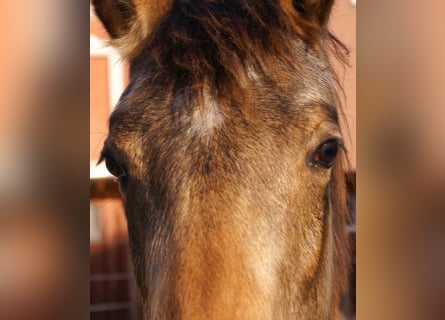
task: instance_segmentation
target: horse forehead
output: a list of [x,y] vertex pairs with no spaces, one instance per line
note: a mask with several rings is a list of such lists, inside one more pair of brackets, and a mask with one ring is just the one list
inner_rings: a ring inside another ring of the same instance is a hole
[[[187,88],[187,94],[175,92],[168,88],[150,86],[146,78],[139,75],[133,79],[123,94],[119,103],[109,119],[110,135],[114,135],[121,140],[126,140],[129,136],[142,130],[145,136],[154,130],[161,132],[168,127],[183,127],[188,135],[207,136],[212,136],[214,132],[229,123],[234,114],[231,105],[233,101],[240,100],[236,108],[253,110],[254,118],[257,108],[267,110],[272,118],[277,119],[278,110],[288,109],[290,114],[282,113],[281,116],[289,116],[295,123],[299,122],[303,126],[310,127],[312,122],[307,119],[326,119],[336,122],[337,118],[335,99],[332,94],[332,89],[324,86],[331,81],[323,73],[316,79],[303,77],[297,74],[289,75],[288,83],[281,84],[277,82],[273,85],[264,83],[264,75],[259,74],[254,68],[248,67],[239,79],[239,87],[236,92],[246,94],[245,99],[241,101],[235,93],[230,97],[217,98],[209,83],[202,83],[199,92],[194,94],[192,88]],[[164,127],[158,126],[158,122],[162,123]],[[174,116],[175,112],[180,116]],[[151,126],[156,128],[149,130]]]
[[224,115],[216,99],[209,94],[208,92],[204,92],[201,106],[194,109],[190,118],[189,132],[198,136],[202,137],[206,136],[208,137],[212,135],[214,131],[223,125],[224,121]]
[[[200,95],[191,99],[186,99],[180,95],[170,95],[170,99],[162,99],[156,100],[148,96],[144,97],[144,93],[134,93],[129,101],[121,103],[116,107],[109,120],[110,133],[123,134],[138,131],[143,127],[146,132],[150,123],[152,125],[161,120],[164,125],[170,123],[187,127],[188,133],[193,134],[206,135],[223,126],[230,117],[234,117],[233,109],[226,99],[222,101],[204,89]],[[282,95],[272,90],[262,88],[252,91],[247,102],[237,104],[236,108],[253,110],[253,117],[259,117],[256,111],[260,110],[269,112],[271,117],[276,118],[280,110],[287,109],[288,113],[284,112],[281,116],[292,119],[304,125],[310,119],[322,119],[337,122],[337,113],[335,100],[321,88]],[[256,73],[250,73],[248,77],[257,77]],[[171,105],[174,100],[174,107]]]

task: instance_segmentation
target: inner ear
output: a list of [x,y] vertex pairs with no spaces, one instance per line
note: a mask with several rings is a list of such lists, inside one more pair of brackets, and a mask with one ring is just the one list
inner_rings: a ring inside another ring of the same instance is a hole
[[328,21],[334,2],[334,0],[292,0],[293,5],[297,12],[305,19],[309,21],[317,24],[321,27],[325,27]]
[[135,8],[132,0],[93,0],[93,4],[97,16],[101,21],[112,39],[115,39],[122,36],[126,35],[129,31],[130,27],[130,23],[136,14]]

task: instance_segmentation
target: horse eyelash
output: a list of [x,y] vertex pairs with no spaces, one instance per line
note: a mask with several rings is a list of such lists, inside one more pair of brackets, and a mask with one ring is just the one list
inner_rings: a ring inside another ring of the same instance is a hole
[[100,164],[107,158],[107,154],[103,151],[102,150],[99,158],[99,159],[96,164],[97,167]]

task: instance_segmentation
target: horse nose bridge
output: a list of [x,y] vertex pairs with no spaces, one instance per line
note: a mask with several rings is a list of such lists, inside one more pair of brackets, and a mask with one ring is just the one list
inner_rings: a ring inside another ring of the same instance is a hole
[[268,217],[261,205],[254,207],[247,191],[243,190],[244,186],[232,187],[225,186],[224,188],[210,188],[205,191],[192,188],[184,189],[181,210],[175,222],[175,237],[178,248],[178,277],[181,279],[178,284],[178,291],[193,292],[203,299],[202,303],[213,306],[222,314],[237,305],[244,305],[248,308],[262,301],[273,301],[277,286],[278,276],[278,270],[284,254],[284,247],[283,240],[279,235],[283,225],[282,216],[277,215]]

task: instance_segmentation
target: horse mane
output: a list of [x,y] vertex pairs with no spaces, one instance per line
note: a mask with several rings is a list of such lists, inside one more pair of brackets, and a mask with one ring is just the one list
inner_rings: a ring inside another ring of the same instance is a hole
[[329,189],[329,198],[331,207],[332,221],[332,226],[334,241],[334,253],[333,251],[334,266],[333,293],[334,291],[333,303],[338,306],[340,294],[347,292],[350,269],[350,246],[346,226],[349,221],[349,210],[347,200],[346,177],[345,170],[347,162],[346,154],[342,151],[336,160],[336,164],[334,164]]

